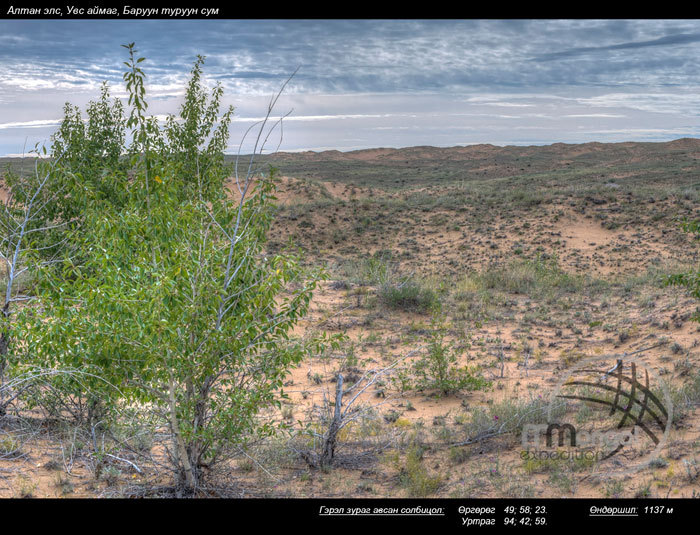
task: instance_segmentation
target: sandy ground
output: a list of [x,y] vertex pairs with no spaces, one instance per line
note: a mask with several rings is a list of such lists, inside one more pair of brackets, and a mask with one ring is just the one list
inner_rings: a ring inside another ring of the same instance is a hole
[[[308,422],[311,414],[335,397],[335,377],[339,370],[356,380],[369,370],[385,368],[398,359],[404,368],[417,360],[420,353],[406,357],[426,344],[430,331],[430,316],[425,313],[386,309],[377,303],[377,286],[359,283],[340,269],[342,259],[355,261],[382,251],[390,251],[396,272],[415,275],[437,288],[441,280],[444,302],[441,312],[449,325],[449,340],[465,347],[457,365],[477,366],[492,388],[440,396],[428,391],[400,391],[390,380],[372,385],[359,399],[378,416],[382,436],[392,437],[392,447],[366,465],[320,472],[299,461],[290,464],[261,461],[265,474],[244,458],[230,466],[238,483],[261,496],[405,496],[409,490],[401,482],[400,465],[412,440],[423,443],[422,465],[441,482],[429,495],[471,497],[592,497],[621,496],[692,497],[700,490],[696,467],[700,457],[699,417],[697,407],[672,429],[662,454],[663,461],[637,473],[614,478],[609,475],[623,457],[580,470],[524,464],[518,437],[507,435],[456,448],[449,446],[465,438],[462,429],[477,408],[493,406],[508,400],[549,399],[559,378],[577,361],[602,355],[617,356],[662,342],[639,361],[672,386],[682,385],[690,372],[699,370],[700,325],[690,319],[698,303],[682,290],[644,281],[630,287],[630,277],[643,277],[651,268],[694,264],[698,256],[690,240],[679,232],[676,223],[663,220],[654,225],[604,225],[594,206],[583,211],[562,200],[512,213],[494,211],[480,224],[478,209],[406,209],[389,214],[389,222],[362,227],[362,202],[380,198],[399,203],[407,192],[384,193],[337,182],[310,181],[282,175],[277,196],[281,211],[272,233],[272,245],[294,236],[313,260],[330,266],[331,278],[315,293],[311,312],[294,331],[301,336],[318,328],[348,337],[341,353],[308,359],[290,374],[284,391],[290,396],[281,411],[271,410],[263,416],[282,420]],[[148,479],[125,463],[115,462],[114,477],[95,478],[94,468],[69,450],[72,437],[34,429],[17,456],[0,458],[0,497],[32,495],[38,497],[79,497],[107,495],[121,486]],[[564,272],[610,283],[610,289],[596,293],[516,293],[495,289],[487,299],[471,277],[534,255],[538,251],[554,257]],[[350,157],[371,159],[392,157],[393,151],[380,149]],[[450,192],[449,188],[417,188],[427,194]],[[622,198],[606,204],[606,209],[625,206]],[[18,432],[6,425],[0,439]],[[577,151],[596,151],[593,145]],[[566,152],[572,160],[580,153]],[[624,181],[624,172],[613,178]]]

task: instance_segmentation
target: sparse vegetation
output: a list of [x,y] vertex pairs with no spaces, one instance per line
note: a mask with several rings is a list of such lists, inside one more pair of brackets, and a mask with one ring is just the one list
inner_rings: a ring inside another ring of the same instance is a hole
[[398,476],[399,484],[405,489],[408,496],[421,498],[434,495],[438,489],[441,483],[441,477],[436,475],[431,475],[423,462],[424,449],[418,444],[413,444],[409,448],[403,461],[397,456],[392,460],[398,472]]
[[400,282],[385,282],[379,287],[378,295],[381,303],[391,309],[426,313],[435,310],[439,307],[439,299],[433,290],[424,286],[419,282],[413,279],[407,279]]

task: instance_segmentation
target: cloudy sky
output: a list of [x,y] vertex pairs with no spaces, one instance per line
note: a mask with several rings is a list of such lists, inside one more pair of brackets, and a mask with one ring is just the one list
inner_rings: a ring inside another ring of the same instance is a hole
[[208,84],[223,83],[226,103],[236,106],[229,151],[235,153],[244,130],[263,113],[270,96],[298,66],[299,70],[277,105],[278,113],[293,112],[285,121],[281,150],[349,150],[373,147],[448,146],[484,143],[499,145],[538,145],[562,142],[666,141],[683,137],[700,137],[700,20],[418,20],[26,20],[0,19],[0,156],[20,153],[37,142],[47,142],[61,118],[65,101],[82,106],[97,97],[101,81],[108,81],[115,96],[125,96],[121,78],[127,53],[120,45],[132,41],[147,60],[144,64],[151,114],[177,113],[183,92],[183,85],[198,53],[206,56],[205,73]]

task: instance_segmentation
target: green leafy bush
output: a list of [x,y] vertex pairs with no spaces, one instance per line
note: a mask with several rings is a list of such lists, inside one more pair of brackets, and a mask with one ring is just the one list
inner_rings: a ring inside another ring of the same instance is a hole
[[429,342],[427,354],[422,357],[414,366],[413,371],[417,379],[417,388],[424,390],[436,390],[445,395],[465,390],[478,390],[490,387],[490,383],[481,377],[478,371],[478,367],[457,366],[458,358],[462,355],[462,351],[457,348],[454,342],[445,341],[446,329],[441,325],[433,334]]
[[407,369],[398,374],[397,380],[401,390],[410,390],[435,391],[443,396],[466,390],[480,390],[490,387],[491,383],[483,378],[480,374],[477,366],[457,366],[458,361],[463,352],[454,342],[446,340],[447,328],[442,324],[438,324],[434,319],[432,333],[428,343],[427,351]]
[[[208,101],[201,80],[202,56],[196,61],[178,120],[169,117],[163,130],[146,112],[145,75],[131,43],[125,77],[131,110],[126,122],[118,104],[107,106],[107,92],[92,109],[111,127],[106,130],[81,130],[78,111],[70,106],[53,148],[65,157],[62,167],[69,193],[87,200],[78,205],[78,221],[68,236],[81,253],[63,262],[60,270],[43,270],[40,277],[41,307],[27,313],[34,321],[25,338],[35,364],[52,368],[69,367],[83,371],[80,381],[67,379],[57,385],[67,396],[86,396],[111,414],[135,403],[148,411],[154,426],[168,431],[169,442],[165,449],[178,485],[192,492],[202,483],[202,468],[222,460],[231,447],[274,432],[275,422],[257,417],[262,408],[278,405],[285,375],[311,349],[319,349],[326,341],[319,337],[302,342],[290,339],[290,331],[306,312],[321,272],[308,273],[292,253],[266,256],[263,247],[273,214],[272,203],[276,187],[274,170],[265,176],[237,175],[238,199],[228,196],[223,179],[230,175],[223,159],[232,109],[219,116],[220,86]],[[126,144],[121,127],[131,128],[131,145]],[[58,197],[56,214],[68,213]]]

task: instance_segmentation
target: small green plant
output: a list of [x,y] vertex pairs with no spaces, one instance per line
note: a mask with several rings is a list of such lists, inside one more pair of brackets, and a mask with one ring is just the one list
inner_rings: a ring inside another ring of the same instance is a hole
[[39,485],[26,475],[19,475],[16,481],[18,486],[15,492],[16,496],[20,498],[31,498],[35,497],[35,493]]
[[640,485],[640,487],[636,490],[635,494],[635,498],[648,498],[652,497],[652,493],[651,488],[652,482],[650,481]]
[[64,473],[58,473],[54,475],[53,484],[57,492],[61,495],[69,494],[74,492],[74,486],[70,480]]
[[393,272],[388,255],[376,255],[354,262],[347,262],[342,268],[344,275],[356,284],[378,286],[383,284],[393,277]]
[[22,455],[21,446],[20,442],[13,437],[8,435],[7,435],[0,438],[0,459],[16,458]]
[[624,491],[624,485],[622,481],[618,480],[608,480],[604,485],[603,493],[605,497],[612,498],[619,498]]
[[395,423],[400,417],[401,416],[399,412],[392,410],[390,411],[389,411],[383,415],[384,420],[388,423]]
[[[700,267],[685,273],[676,273],[665,277],[664,283],[668,285],[682,286],[688,289],[691,295],[697,299],[700,299]],[[693,221],[684,221],[682,228],[685,232],[693,234],[696,240],[700,242],[700,219]],[[700,313],[696,312],[692,319],[700,323]]]
[[431,476],[428,471],[423,462],[424,449],[419,445],[413,444],[409,449],[403,464],[399,466],[399,482],[406,490],[410,498],[411,497],[423,498],[434,494],[438,489],[443,481],[440,476]]
[[424,286],[416,280],[411,278],[399,282],[395,281],[389,281],[384,283],[380,288],[378,294],[380,302],[390,309],[409,311],[424,313],[439,309],[440,303],[438,296],[433,290]]
[[576,476],[566,469],[554,470],[550,475],[549,480],[550,484],[564,492],[575,494],[577,486]]
[[287,405],[282,407],[281,412],[282,418],[289,421],[293,420],[294,416],[294,407],[290,405]]
[[697,460],[694,458],[692,459],[684,459],[683,463],[686,473],[686,479],[690,484],[697,480],[700,475],[700,467]]
[[674,421],[679,422],[683,421],[688,415],[692,409],[700,404],[700,370],[689,376],[689,380],[682,385],[672,387],[670,393],[674,409]]
[[449,457],[450,461],[454,464],[461,464],[467,461],[471,456],[471,451],[469,448],[459,447],[451,447],[449,451]]
[[112,486],[116,485],[119,479],[122,474],[121,470],[113,466],[107,466],[101,473],[101,478],[106,482],[108,486]]
[[421,390],[434,390],[443,395],[448,395],[464,390],[481,390],[489,387],[491,383],[479,375],[477,367],[461,366],[457,365],[460,356],[462,356],[463,350],[457,347],[455,343],[446,340],[447,329],[444,324],[439,324],[434,319],[432,333],[428,343],[427,351],[418,361],[413,364],[412,371],[415,378],[414,388]]

